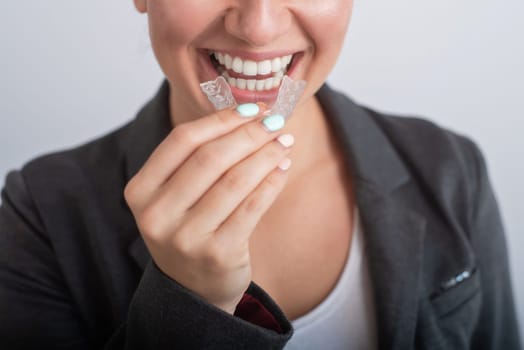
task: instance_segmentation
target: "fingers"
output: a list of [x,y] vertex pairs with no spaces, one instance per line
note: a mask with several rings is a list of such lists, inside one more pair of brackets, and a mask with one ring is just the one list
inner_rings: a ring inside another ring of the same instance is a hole
[[[278,134],[268,132],[259,120],[246,124],[225,135],[207,143],[201,147],[185,161],[172,176],[154,199],[162,206],[169,206],[171,214],[175,218],[182,215],[198,201],[221,177],[226,171],[259,150],[265,145],[276,138]],[[254,159],[245,164],[254,164],[258,161],[265,165],[274,167],[275,158],[282,158],[282,145],[275,141],[272,146],[268,147]],[[256,172],[256,166],[252,165],[250,170],[238,169],[226,177],[226,181],[233,182],[243,181]],[[265,176],[270,170],[258,170]],[[264,157],[268,158],[273,157],[273,159],[259,159]]]
[[248,239],[263,214],[271,205],[284,186],[287,176],[289,149],[293,142],[291,135],[272,132],[283,127],[284,119],[277,115],[260,120],[261,113],[251,113],[255,118],[240,118],[238,114],[247,114],[242,109],[223,111],[196,121],[180,125],[156,149],[139,172],[127,185],[124,194],[135,218],[138,227],[155,263],[167,275],[206,300],[223,309],[232,312],[250,282],[251,274]]
[[254,109],[249,113],[243,112],[243,115],[235,110],[231,109],[222,110],[203,118],[176,126],[171,132],[154,151],[141,169],[131,180],[125,188],[125,197],[133,202],[135,207],[142,207],[150,200],[152,195],[160,188],[179,166],[200,146],[211,140],[226,134],[262,115],[266,108],[263,104],[258,104],[258,113],[253,115]]
[[288,173],[287,169],[276,168],[266,177],[248,197],[244,199],[241,203],[227,219],[216,231],[216,239],[220,239],[224,244],[233,245],[241,244],[247,242],[262,217],[271,206],[282,191],[288,178]]
[[198,227],[192,227],[192,232],[199,232],[208,233],[216,230],[247,197],[265,180],[267,176],[279,166],[284,160],[284,163],[289,162],[286,157],[290,151],[290,147],[293,141],[292,136],[288,134],[284,134],[277,139],[267,144],[248,158],[227,171],[198,202],[189,212],[183,220],[193,224],[198,223]]

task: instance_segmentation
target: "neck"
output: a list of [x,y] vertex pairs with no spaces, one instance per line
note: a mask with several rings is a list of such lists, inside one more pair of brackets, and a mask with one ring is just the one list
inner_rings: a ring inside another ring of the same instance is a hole
[[307,102],[297,107],[297,108],[282,131],[292,134],[295,138],[295,143],[289,157],[293,164],[289,171],[289,182],[292,183],[294,179],[299,177],[324,161],[331,155],[333,155],[335,151],[326,117],[316,97],[310,97]]

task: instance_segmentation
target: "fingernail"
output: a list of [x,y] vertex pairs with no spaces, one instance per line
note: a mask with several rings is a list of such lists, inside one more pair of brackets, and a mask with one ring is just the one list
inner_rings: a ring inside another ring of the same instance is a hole
[[242,117],[252,117],[256,116],[259,112],[260,108],[257,104],[253,103],[244,103],[246,104],[241,104],[237,106],[236,110],[240,115]]
[[268,131],[273,132],[279,130],[283,128],[285,124],[285,120],[283,116],[279,114],[274,114],[263,119],[262,123]]
[[278,164],[278,168],[284,171],[288,170],[290,167],[292,162],[290,158],[285,158]]
[[277,141],[285,147],[287,148],[291,147],[294,143],[294,139],[293,135],[289,134],[281,134],[277,139]]

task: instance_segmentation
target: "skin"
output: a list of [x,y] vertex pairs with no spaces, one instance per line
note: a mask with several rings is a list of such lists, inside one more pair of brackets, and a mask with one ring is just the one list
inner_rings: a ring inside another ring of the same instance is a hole
[[[321,159],[332,152],[334,147],[329,141],[325,117],[314,95],[324,82],[335,63],[343,43],[352,8],[352,0],[134,0],[137,10],[148,15],[152,47],[171,88],[170,102],[172,123],[176,126],[127,185],[124,194],[146,244],[157,266],[167,275],[221,309],[232,314],[252,279],[250,238],[266,213],[285,190],[286,184],[296,182]],[[307,80],[307,87],[293,115],[281,131],[270,133],[260,123],[265,106],[260,104],[261,112],[254,118],[242,118],[232,109],[215,112],[199,88],[199,83],[216,77],[202,63],[202,49],[232,51],[244,53],[276,53],[291,49],[304,54],[292,73],[292,78]],[[296,141],[293,147],[285,147],[275,139],[284,132],[294,135]],[[288,157],[292,159],[294,172],[280,170],[277,165]]]

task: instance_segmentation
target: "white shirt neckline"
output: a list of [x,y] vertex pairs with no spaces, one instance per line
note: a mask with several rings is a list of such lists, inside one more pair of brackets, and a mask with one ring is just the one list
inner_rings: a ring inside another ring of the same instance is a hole
[[292,321],[294,333],[284,350],[301,350],[316,349],[331,350],[354,349],[377,349],[376,328],[376,321],[372,291],[368,268],[366,249],[358,209],[355,207],[352,240],[345,266],[335,286],[328,296],[318,305],[308,313]]

